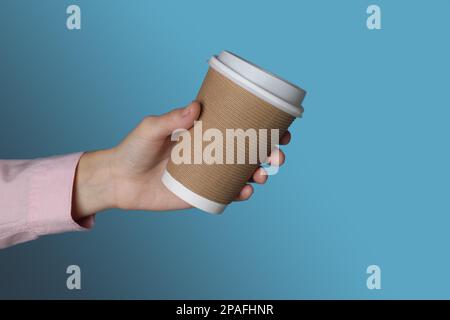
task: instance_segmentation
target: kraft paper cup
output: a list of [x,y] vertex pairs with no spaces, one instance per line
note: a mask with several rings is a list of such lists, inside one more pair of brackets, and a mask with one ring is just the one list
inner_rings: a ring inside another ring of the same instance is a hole
[[[269,134],[271,129],[278,129],[280,137],[284,134],[292,122],[304,112],[301,104],[306,94],[304,90],[227,51],[223,51],[217,56],[213,56],[208,62],[210,67],[199,91],[197,99],[202,105],[202,111],[199,120],[188,132],[194,137],[194,131],[201,128],[203,132],[210,128],[219,129],[226,138],[226,129],[254,129],[258,131],[265,128]],[[191,205],[209,213],[221,213],[226,207],[237,195],[261,163],[249,163],[248,148],[240,149],[234,149],[236,158],[240,151],[244,153],[246,161],[242,164],[210,164],[204,163],[176,164],[171,158],[162,177],[163,184],[173,193]],[[209,142],[201,142],[202,151]],[[267,140],[261,143],[270,143],[270,135]],[[272,151],[267,147],[267,155]],[[227,158],[223,149],[223,159]],[[191,152],[193,159],[194,143]]]

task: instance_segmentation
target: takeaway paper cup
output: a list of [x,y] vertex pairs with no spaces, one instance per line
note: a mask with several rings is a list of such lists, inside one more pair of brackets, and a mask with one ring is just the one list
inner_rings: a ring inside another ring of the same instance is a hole
[[[202,111],[198,122],[188,131],[183,133],[174,149],[162,178],[164,185],[177,196],[193,206],[210,213],[221,213],[235,197],[274,147],[273,141],[277,135],[281,137],[296,117],[301,117],[303,110],[301,105],[306,92],[300,88],[227,51],[223,51],[209,60],[209,69],[196,99],[202,103]],[[257,151],[257,158],[255,162],[255,143]],[[253,142],[256,132],[257,142]],[[179,151],[177,159],[175,151]]]

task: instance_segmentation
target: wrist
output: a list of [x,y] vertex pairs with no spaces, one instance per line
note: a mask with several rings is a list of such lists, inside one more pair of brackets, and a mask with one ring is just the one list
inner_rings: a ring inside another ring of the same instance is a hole
[[111,172],[111,161],[113,150],[109,149],[83,153],[78,164],[75,176],[72,205],[72,217],[76,220],[82,219],[104,210],[115,207],[114,196],[114,191]]

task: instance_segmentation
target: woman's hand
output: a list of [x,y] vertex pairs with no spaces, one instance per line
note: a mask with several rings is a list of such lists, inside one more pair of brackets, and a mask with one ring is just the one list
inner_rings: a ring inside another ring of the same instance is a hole
[[[192,127],[194,122],[199,116],[201,108],[199,102],[194,102],[184,108],[175,110],[160,116],[151,116],[144,118],[138,126],[117,146],[111,149],[85,153],[81,158],[78,165],[74,186],[73,201],[73,219],[79,220],[98,212],[110,208],[117,208],[131,210],[152,210],[157,211],[183,209],[192,207],[171,192],[161,183],[161,177],[164,171],[174,142],[169,139],[173,131],[182,128],[188,129]],[[284,153],[278,149],[270,155],[269,160],[272,165],[283,165],[285,157]],[[264,174],[264,169],[260,168],[254,172],[251,182],[262,184],[266,182],[268,176]],[[246,184],[236,199],[237,201],[249,199],[253,192],[252,184]],[[280,144],[287,144],[291,138],[288,131],[280,140]]]

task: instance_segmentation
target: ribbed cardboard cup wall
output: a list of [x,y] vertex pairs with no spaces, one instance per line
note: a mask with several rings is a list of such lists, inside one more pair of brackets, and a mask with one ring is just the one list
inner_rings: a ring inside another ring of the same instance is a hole
[[[294,117],[276,108],[242,88],[210,67],[196,99],[202,104],[202,111],[200,117],[203,133],[209,128],[220,129],[225,141],[226,135],[225,129],[241,129],[246,130],[250,128],[257,129],[270,129],[280,129],[280,138],[293,121]],[[245,164],[237,164],[238,150],[236,140],[235,145],[235,164],[175,164],[170,160],[166,170],[177,180],[186,187],[195,193],[213,201],[224,204],[229,204],[238,194],[261,163],[249,164],[249,148],[247,139],[246,146]],[[191,143],[191,154],[193,158],[195,144]],[[223,158],[225,163],[225,142],[224,140]],[[193,138],[194,128],[190,128],[190,133]],[[267,150],[270,151],[270,139],[269,137]],[[206,146],[208,142],[204,142],[202,150]]]

